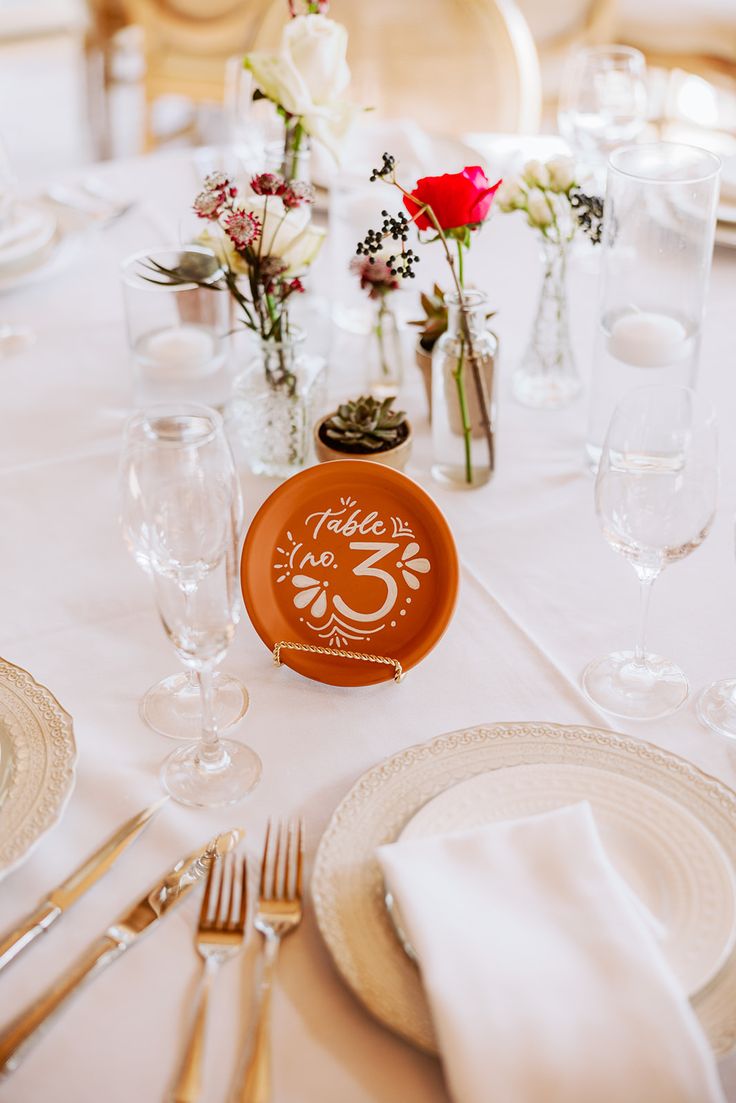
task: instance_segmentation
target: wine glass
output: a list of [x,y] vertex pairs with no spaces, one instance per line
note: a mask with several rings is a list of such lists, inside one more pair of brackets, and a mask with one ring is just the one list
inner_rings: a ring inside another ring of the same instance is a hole
[[583,688],[592,701],[614,715],[637,719],[649,719],[673,713],[688,696],[688,684],[684,674],[672,661],[645,650],[645,633],[651,587],[664,567],[685,557],[697,548],[708,534],[715,514],[718,477],[716,424],[713,411],[702,408],[691,389],[672,385],[652,385],[632,390],[616,407],[604,444],[595,485],[596,510],[606,541],[630,562],[641,584],[641,613],[639,637],[634,650],[617,651],[588,665],[582,676]]
[[[138,471],[141,457],[153,447],[148,416],[144,413],[132,418],[126,426],[120,468],[120,521],[125,542],[134,559],[147,574],[152,574],[149,530],[145,518],[145,505]],[[199,735],[202,721],[200,688],[194,670],[166,676],[149,689],[140,701],[139,712],[144,722],[157,733],[171,738],[192,739]],[[216,670],[213,677],[213,708],[218,730],[226,730],[243,718],[250,704],[247,688],[235,676]],[[170,409],[177,414],[195,413],[201,408],[180,403]],[[242,521],[242,503],[238,490],[236,508],[236,526],[239,531]],[[233,612],[237,617],[237,604]]]
[[200,695],[201,729],[199,741],[177,749],[163,762],[161,781],[172,797],[184,805],[213,806],[237,802],[258,782],[261,770],[260,758],[245,744],[219,738],[213,704],[213,672],[224,656],[234,635],[238,568],[238,540],[242,505],[235,467],[219,414],[205,406],[154,407],[135,416],[128,437],[138,443],[128,454],[125,470],[128,483],[133,488],[139,526],[138,547],[144,550],[162,623],[183,664],[196,674]]
[[644,54],[634,48],[616,45],[604,45],[579,49],[570,57],[559,99],[558,124],[560,133],[568,142],[579,159],[591,169],[597,185],[603,186],[605,162],[616,147],[636,141],[646,123],[647,101],[646,64]]
[[696,711],[699,718],[705,725],[720,734],[732,738],[736,738],[736,676],[714,682],[702,690],[696,702]]

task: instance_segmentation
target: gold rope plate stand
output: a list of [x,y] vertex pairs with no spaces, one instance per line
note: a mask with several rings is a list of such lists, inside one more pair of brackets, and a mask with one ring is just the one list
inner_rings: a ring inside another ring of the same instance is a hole
[[397,684],[402,681],[405,675],[400,662],[393,658],[371,654],[337,649],[327,648],[321,646],[304,644],[288,641],[281,641],[273,647],[274,663],[278,666],[282,665],[281,650],[291,650],[328,656],[329,655],[361,661],[377,663],[393,667],[394,671],[393,679]]

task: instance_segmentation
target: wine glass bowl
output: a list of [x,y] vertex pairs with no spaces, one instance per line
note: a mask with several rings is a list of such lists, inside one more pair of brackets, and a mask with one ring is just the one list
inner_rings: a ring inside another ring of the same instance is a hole
[[602,45],[579,49],[572,55],[567,66],[559,101],[558,126],[560,133],[569,143],[580,160],[600,172],[611,152],[619,146],[636,140],[644,129],[647,108],[646,62],[643,54],[634,48],[617,45]]
[[676,664],[645,649],[646,618],[652,585],[665,566],[689,555],[705,540],[715,516],[718,477],[716,421],[711,410],[704,410],[692,390],[680,386],[658,385],[638,388],[624,398],[614,412],[603,449],[595,487],[596,512],[604,537],[611,547],[630,562],[641,583],[642,607],[639,640],[634,650],[617,651],[588,665],[583,674],[582,685],[589,698],[612,714],[635,719],[649,719],[673,713],[688,697],[688,680]]

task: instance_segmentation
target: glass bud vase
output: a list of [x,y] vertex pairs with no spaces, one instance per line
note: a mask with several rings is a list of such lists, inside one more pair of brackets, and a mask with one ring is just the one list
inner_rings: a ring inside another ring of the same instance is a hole
[[367,382],[370,393],[377,399],[393,398],[398,394],[403,380],[403,358],[401,338],[395,313],[384,295],[377,301],[370,332],[367,339],[369,343],[367,354]]
[[566,284],[569,242],[559,242],[544,238],[542,248],[543,275],[540,296],[530,339],[520,364],[513,376],[512,385],[514,395],[521,404],[536,408],[553,410],[566,406],[577,397],[581,389],[581,383],[575,364],[570,341]]
[[322,357],[308,354],[303,351],[304,334],[292,328],[288,336],[280,341],[261,340],[257,351],[242,374],[236,377],[228,414],[229,426],[236,443],[245,453],[250,467],[254,474],[286,479],[304,466],[309,457],[313,425],[326,406],[326,364]]
[[311,183],[311,139],[304,129],[298,116],[292,116],[285,121],[283,153],[280,169],[282,176],[288,181],[294,181],[298,180],[305,183]]
[[466,291],[461,298],[457,293],[446,296],[448,311],[448,328],[436,343],[432,358],[432,433],[433,455],[432,475],[439,482],[460,487],[479,487],[490,480],[494,468],[495,376],[498,343],[496,337],[486,329],[487,296],[479,291]]

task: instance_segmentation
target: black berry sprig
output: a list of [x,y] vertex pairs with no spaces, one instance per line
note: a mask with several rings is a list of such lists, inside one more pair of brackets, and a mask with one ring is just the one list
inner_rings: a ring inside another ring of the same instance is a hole
[[373,182],[380,178],[384,178],[393,174],[396,162],[395,158],[388,153],[384,152],[382,156],[382,164],[381,168],[373,168],[370,178],[370,182]]
[[579,190],[570,192],[569,199],[570,205],[573,210],[578,224],[590,239],[593,244],[600,244],[601,240],[604,205],[603,199],[598,196],[586,194]]
[[[370,263],[375,263],[376,255],[384,252],[384,241],[389,240],[402,243],[400,253],[391,255],[385,258],[391,274],[404,278],[415,278],[414,266],[418,263],[419,258],[413,249],[406,249],[411,222],[402,211],[394,216],[384,209],[381,213],[383,220],[380,230],[368,230],[364,239],[358,243],[356,250],[357,256],[367,256]],[[393,172],[393,158],[388,158],[392,163]]]

